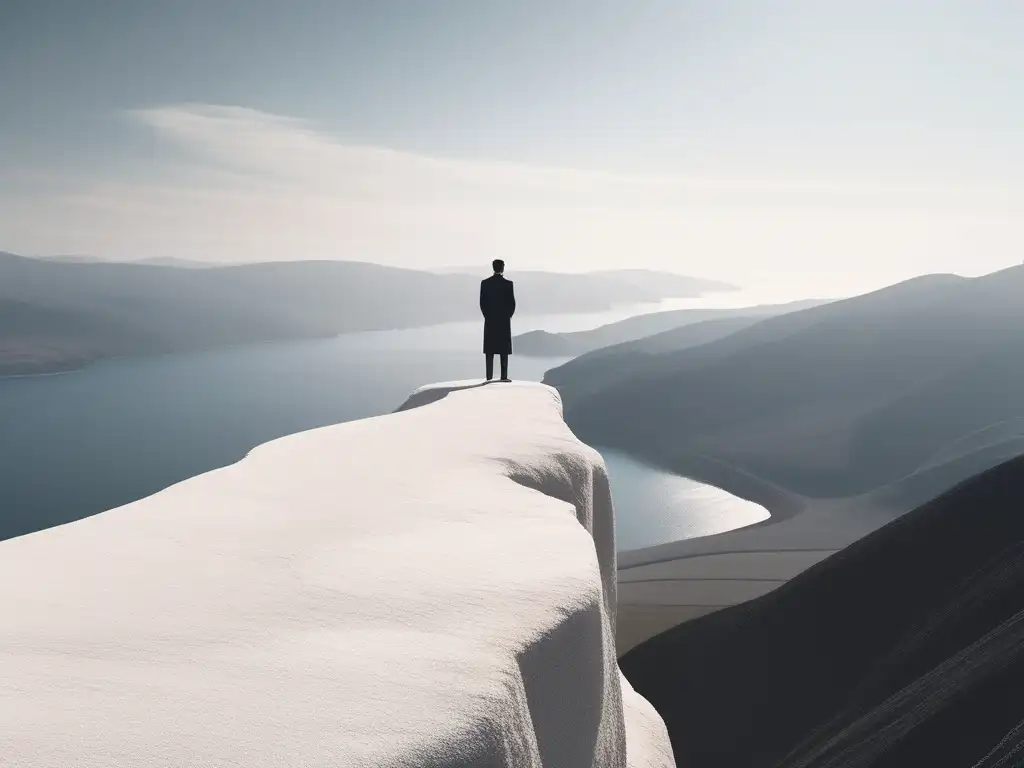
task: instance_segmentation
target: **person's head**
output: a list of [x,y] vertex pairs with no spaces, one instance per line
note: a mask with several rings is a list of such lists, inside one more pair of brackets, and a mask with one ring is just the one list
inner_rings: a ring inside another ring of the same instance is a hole
[[499,259],[494,259],[492,265],[493,271],[497,274],[502,274],[505,268],[505,264],[503,260]]

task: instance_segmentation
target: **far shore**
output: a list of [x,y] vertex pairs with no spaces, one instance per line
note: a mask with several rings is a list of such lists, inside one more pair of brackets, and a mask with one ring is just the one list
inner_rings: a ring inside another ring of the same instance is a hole
[[65,375],[79,371],[89,366],[95,361],[91,360],[81,364],[66,368],[56,370],[33,372],[7,373],[0,373],[0,381],[7,380],[48,377]]

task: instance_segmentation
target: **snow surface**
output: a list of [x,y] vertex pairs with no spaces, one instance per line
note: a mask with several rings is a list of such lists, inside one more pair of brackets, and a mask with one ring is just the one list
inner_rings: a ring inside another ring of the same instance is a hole
[[237,464],[193,478],[138,502],[77,522],[0,543],[0,750],[5,765],[39,768],[186,767],[358,768],[362,766],[665,767],[674,765],[664,723],[619,674],[614,640],[616,563],[611,500],[602,459],[565,427],[556,391],[539,384],[445,384],[419,390],[400,413],[300,433],[260,446]]

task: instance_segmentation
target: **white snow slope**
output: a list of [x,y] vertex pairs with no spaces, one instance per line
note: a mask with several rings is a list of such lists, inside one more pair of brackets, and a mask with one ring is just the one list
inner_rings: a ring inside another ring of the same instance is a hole
[[557,393],[544,385],[498,383],[445,394],[466,385],[457,383],[420,390],[400,413],[299,433],[258,447],[239,463],[188,480],[140,501],[84,520],[0,543],[0,751],[4,765],[38,768],[202,768],[494,767],[673,766],[665,725],[618,673],[614,635],[616,564],[611,500],[602,459],[564,426]]

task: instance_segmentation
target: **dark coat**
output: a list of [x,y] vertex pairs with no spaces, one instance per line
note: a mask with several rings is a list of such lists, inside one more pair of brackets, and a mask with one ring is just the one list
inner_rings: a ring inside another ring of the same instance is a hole
[[515,302],[513,282],[496,274],[481,282],[480,299],[480,308],[485,319],[483,349],[484,354],[510,354],[512,350],[512,341],[510,320],[515,311]]

